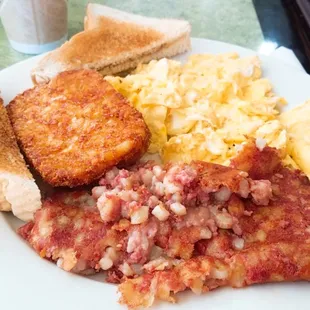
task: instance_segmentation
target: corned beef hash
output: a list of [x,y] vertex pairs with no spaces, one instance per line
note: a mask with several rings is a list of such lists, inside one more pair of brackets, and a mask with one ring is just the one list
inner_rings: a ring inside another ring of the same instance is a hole
[[120,283],[121,302],[131,308],[151,306],[156,298],[174,302],[176,293],[188,288],[197,294],[223,286],[241,287],[257,283],[281,281],[310,280],[310,180],[298,170],[292,170],[283,166],[277,150],[268,146],[257,148],[254,143],[248,143],[228,167],[195,160],[189,164],[180,163],[160,165],[153,162],[139,163],[127,169],[114,168],[108,171],[90,193],[80,191],[57,193],[43,202],[43,207],[35,213],[34,220],[19,228],[19,233],[41,256],[57,263],[57,266],[67,271],[84,274],[107,271],[107,282]]

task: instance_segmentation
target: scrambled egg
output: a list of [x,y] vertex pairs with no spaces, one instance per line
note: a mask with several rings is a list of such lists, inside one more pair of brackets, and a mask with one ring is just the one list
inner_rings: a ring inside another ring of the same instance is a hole
[[280,120],[282,124],[286,127],[288,135],[288,152],[299,166],[308,176],[310,178],[310,118],[310,100],[296,107],[289,111],[285,112],[280,115]]
[[133,106],[141,112],[152,134],[151,144],[149,148],[150,153],[160,153],[164,162],[169,161],[181,161],[201,160],[223,164],[229,164],[230,159],[235,156],[242,146],[250,138],[263,138],[269,145],[282,150],[285,157],[287,140],[286,131],[277,118],[281,106],[285,104],[285,100],[273,94],[271,83],[262,77],[260,62],[257,56],[241,58],[235,53],[212,55],[207,54],[191,56],[185,65],[173,60],[162,59],[139,65],[133,74],[123,77],[105,77],[116,89],[129,99]]

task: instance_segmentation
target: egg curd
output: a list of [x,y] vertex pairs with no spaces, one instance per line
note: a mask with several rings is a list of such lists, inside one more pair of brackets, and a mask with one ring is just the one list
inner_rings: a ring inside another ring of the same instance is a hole
[[247,141],[252,138],[264,139],[269,146],[278,148],[289,163],[295,165],[286,152],[287,140],[287,135],[286,131],[277,118],[281,107],[286,103],[284,98],[275,95],[272,91],[272,85],[267,79],[263,78],[259,58],[255,56],[242,58],[236,53],[228,53],[216,55],[207,54],[191,56],[184,65],[177,61],[165,59],[139,65],[133,73],[124,77],[105,77],[109,82],[130,101],[132,105],[141,112],[152,134],[151,142],[148,152],[160,154],[164,162],[171,161],[183,161],[200,160],[227,165]]

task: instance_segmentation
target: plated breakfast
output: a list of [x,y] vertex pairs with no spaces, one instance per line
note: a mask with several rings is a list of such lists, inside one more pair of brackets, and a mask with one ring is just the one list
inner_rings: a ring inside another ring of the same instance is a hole
[[156,300],[176,303],[178,293],[187,290],[200,295],[224,286],[236,288],[272,282],[310,281],[310,136],[310,100],[284,112],[287,99],[273,89],[273,80],[265,78],[259,56],[240,57],[236,51],[218,54],[193,53],[183,62],[168,58],[188,50],[190,46],[190,25],[187,21],[153,19],[119,11],[100,5],[89,3],[85,20],[85,30],[72,38],[60,48],[42,57],[30,73],[34,86],[16,95],[5,107],[0,101],[0,211],[9,211],[24,222],[16,232],[37,254],[65,271],[85,276],[104,273],[106,282],[117,284],[121,303],[129,308],[151,307]]

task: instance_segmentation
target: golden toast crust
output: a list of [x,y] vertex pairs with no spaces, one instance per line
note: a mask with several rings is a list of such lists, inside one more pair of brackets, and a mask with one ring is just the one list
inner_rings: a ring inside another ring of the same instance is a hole
[[26,166],[25,162],[21,154],[17,145],[15,136],[13,131],[5,108],[3,105],[3,101],[0,97],[0,172],[13,173],[27,178],[32,179],[32,177]]

